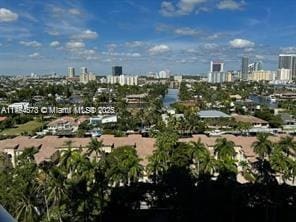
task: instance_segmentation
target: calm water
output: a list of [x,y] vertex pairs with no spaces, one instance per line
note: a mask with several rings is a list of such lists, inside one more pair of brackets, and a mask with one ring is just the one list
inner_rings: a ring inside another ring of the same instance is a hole
[[256,95],[252,95],[248,98],[250,99],[257,104],[261,105],[265,105],[269,107],[270,108],[276,108],[278,107],[278,103],[277,102],[273,102],[273,103],[266,99],[268,98],[265,97]]
[[165,96],[163,100],[163,105],[167,107],[168,107],[172,104],[178,101],[179,89],[168,89],[168,93]]

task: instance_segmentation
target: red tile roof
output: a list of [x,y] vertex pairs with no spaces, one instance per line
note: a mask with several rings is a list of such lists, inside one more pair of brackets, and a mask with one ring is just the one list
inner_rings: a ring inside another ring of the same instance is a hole
[[[18,150],[22,150],[28,147],[32,147],[33,146],[37,147],[41,147],[40,151],[35,156],[38,163],[44,160],[49,158],[56,152],[58,148],[64,147],[66,141],[72,141],[72,146],[77,148],[80,147],[86,147],[91,139],[89,138],[61,138],[54,136],[46,136],[40,139],[34,139],[29,137],[23,136],[19,136],[11,139],[0,140],[0,151],[2,151],[6,148],[10,148],[17,147]],[[114,145],[115,148],[120,146],[129,145],[136,145],[136,149],[139,156],[143,161],[142,162],[143,164],[147,164],[147,158],[153,153],[155,142],[155,138],[147,138],[140,135],[130,135],[126,137],[115,137],[112,135],[104,135],[97,139],[102,140],[104,145],[109,146]],[[256,156],[252,148],[252,143],[256,141],[256,137],[248,137],[228,135],[223,135],[223,137],[229,140],[234,142],[237,146],[241,146],[242,150],[247,158],[254,159]],[[217,138],[213,137],[209,137],[205,135],[193,135],[192,138],[179,139],[183,142],[198,141],[199,138],[206,146],[210,147],[214,145]],[[278,141],[281,137],[274,137],[269,137],[269,139],[274,142]]]

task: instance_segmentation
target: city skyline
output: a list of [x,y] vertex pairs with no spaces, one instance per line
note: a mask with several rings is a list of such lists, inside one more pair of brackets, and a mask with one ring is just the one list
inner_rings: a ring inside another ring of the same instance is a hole
[[0,2],[0,74],[6,74],[51,73],[55,72],[65,74],[67,67],[87,67],[97,74],[106,74],[111,73],[111,66],[124,66],[124,72],[128,74],[140,74],[168,69],[173,73],[192,74],[209,72],[209,63],[213,60],[224,61],[226,70],[241,70],[241,57],[246,56],[252,61],[261,60],[265,69],[277,70],[278,64],[278,54],[283,53],[295,53],[296,49],[293,37],[295,33],[295,26],[293,22],[293,13],[296,8],[296,2],[289,0],[282,1],[252,0],[193,0],[157,1],[103,1],[92,2],[78,1],[57,1],[51,0],[46,2],[26,0],[22,1],[6,0]]

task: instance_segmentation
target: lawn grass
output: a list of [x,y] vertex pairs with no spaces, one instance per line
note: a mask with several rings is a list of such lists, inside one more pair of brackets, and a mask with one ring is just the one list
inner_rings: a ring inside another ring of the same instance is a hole
[[16,128],[12,128],[6,129],[0,132],[0,135],[17,136],[27,132],[29,134],[30,134],[34,131],[42,126],[42,123],[38,121],[30,121],[24,124],[18,125],[17,126]]

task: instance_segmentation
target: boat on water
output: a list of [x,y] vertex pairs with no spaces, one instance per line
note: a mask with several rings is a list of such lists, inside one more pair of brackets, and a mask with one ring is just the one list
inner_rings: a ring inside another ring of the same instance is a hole
[[271,102],[272,103],[276,103],[277,101],[276,97],[274,95],[270,95],[268,96],[267,97],[267,101]]

